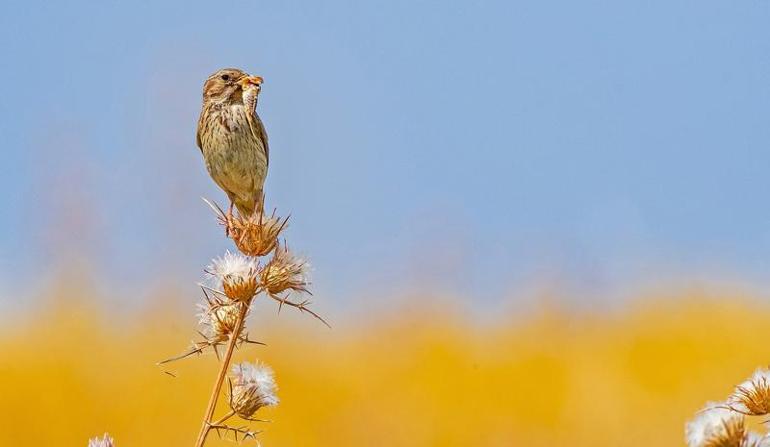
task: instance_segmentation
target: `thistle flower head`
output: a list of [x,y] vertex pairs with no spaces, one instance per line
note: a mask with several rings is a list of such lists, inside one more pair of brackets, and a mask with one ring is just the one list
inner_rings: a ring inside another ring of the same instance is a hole
[[307,287],[309,284],[307,277],[307,272],[309,265],[305,260],[295,256],[289,250],[286,244],[277,246],[271,259],[263,268],[260,272],[262,286],[270,295],[276,295],[288,290],[300,292],[308,292]]
[[763,436],[753,431],[748,433],[744,446],[745,447],[767,447],[770,443],[766,436]]
[[750,447],[751,438],[746,428],[744,416],[725,407],[725,404],[709,403],[695,418],[686,425],[686,439],[689,447]]
[[225,341],[235,329],[240,311],[240,306],[236,303],[228,302],[218,299],[212,299],[205,304],[201,305],[202,310],[199,316],[199,323],[206,327],[206,337],[213,343],[217,343]]
[[265,256],[275,249],[278,243],[278,238],[280,234],[287,226],[288,218],[283,219],[275,215],[275,211],[271,215],[267,215],[262,211],[258,211],[250,216],[245,217],[241,216],[226,216],[223,222],[227,229],[227,233],[233,240],[239,250],[246,255],[258,257]]
[[765,415],[770,413],[770,370],[765,369],[761,369],[756,371],[751,378],[738,385],[728,399],[727,405],[734,410],[747,415]]
[[251,299],[256,292],[258,285],[258,264],[256,260],[247,257],[240,254],[234,254],[227,251],[223,257],[214,259],[211,265],[207,268],[207,272],[221,282],[222,289],[227,297],[234,301],[247,301]]
[[247,362],[234,365],[232,369],[232,388],[230,398],[230,404],[233,410],[241,417],[246,419],[251,418],[256,411],[265,406],[272,406],[277,405],[279,401],[276,395],[277,387],[273,375],[272,369],[261,363],[254,365]]
[[114,445],[113,443],[114,441],[106,432],[102,438],[94,438],[89,440],[88,447],[113,447]]

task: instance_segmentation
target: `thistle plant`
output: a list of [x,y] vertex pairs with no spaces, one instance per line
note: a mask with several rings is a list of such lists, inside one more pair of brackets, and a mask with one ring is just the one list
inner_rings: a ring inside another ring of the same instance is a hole
[[88,447],[114,447],[114,443],[113,439],[106,432],[102,438],[97,437],[89,440]]
[[724,402],[707,404],[705,408],[699,412],[693,420],[687,423],[685,431],[688,447],[770,447],[770,435],[763,435],[750,430],[746,426],[746,417],[761,416],[767,416],[770,412],[770,370],[760,369],[750,378],[737,386]]
[[766,369],[760,369],[755,372],[753,376],[736,387],[732,394],[728,397],[727,406],[732,410],[744,415],[751,416],[762,416],[770,414],[770,371]]
[[[308,307],[310,303],[308,299],[292,300],[292,294],[309,295],[308,265],[305,260],[291,253],[286,242],[279,242],[279,238],[288,225],[288,218],[279,218],[275,212],[268,216],[261,209],[250,215],[223,211],[219,206],[206,200],[215,213],[227,236],[232,239],[240,253],[226,252],[223,256],[214,259],[204,270],[209,278],[209,284],[201,284],[204,300],[199,306],[200,337],[186,352],[158,363],[163,364],[211,351],[217,356],[219,366],[195,446],[203,447],[211,430],[222,436],[229,436],[237,441],[255,439],[259,432],[251,429],[248,422],[268,422],[255,417],[260,408],[278,405],[277,388],[272,368],[260,362],[252,363],[244,362],[231,367],[234,351],[248,344],[263,344],[250,339],[246,330],[246,322],[253,302],[261,295],[277,302],[279,311],[286,304],[314,317],[328,326],[327,322]],[[229,410],[215,419],[217,404],[226,381]],[[233,425],[232,418],[239,418],[244,424]],[[263,263],[260,259],[269,255],[269,259]]]

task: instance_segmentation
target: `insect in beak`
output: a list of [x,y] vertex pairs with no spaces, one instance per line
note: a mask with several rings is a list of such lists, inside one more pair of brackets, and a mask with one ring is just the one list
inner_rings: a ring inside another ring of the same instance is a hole
[[247,88],[250,86],[255,86],[260,89],[263,82],[263,78],[259,76],[247,76],[238,81],[238,82],[243,89]]

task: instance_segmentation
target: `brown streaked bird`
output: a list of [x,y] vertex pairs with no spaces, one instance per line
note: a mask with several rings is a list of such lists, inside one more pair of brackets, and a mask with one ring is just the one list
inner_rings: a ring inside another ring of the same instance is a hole
[[266,131],[256,111],[256,104],[263,80],[258,76],[252,76],[238,69],[226,68],[218,71],[207,78],[203,88],[203,103],[197,129],[197,144],[203,154],[208,172],[217,185],[224,190],[231,202],[243,216],[249,216],[262,207],[263,187],[267,172],[269,159],[269,151]]

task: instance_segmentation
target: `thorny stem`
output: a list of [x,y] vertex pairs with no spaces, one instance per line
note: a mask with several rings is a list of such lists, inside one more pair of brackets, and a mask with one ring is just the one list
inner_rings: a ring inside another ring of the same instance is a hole
[[230,418],[236,414],[234,410],[229,411],[227,414],[217,421],[210,424],[210,426],[218,426],[222,424]]
[[240,303],[241,308],[234,330],[231,332],[225,354],[220,364],[220,368],[211,394],[201,428],[195,446],[198,447],[203,447],[207,436],[211,428],[211,422],[226,374],[236,345],[241,331],[244,325],[245,317],[250,303]]
[[267,296],[276,301],[279,302],[279,314],[281,309],[284,304],[297,308],[302,313],[306,312],[308,313],[320,321],[330,329],[331,329],[331,325],[319,315],[313,311],[308,308],[309,301],[307,300],[300,303],[296,303],[280,297],[273,294],[267,293]]

